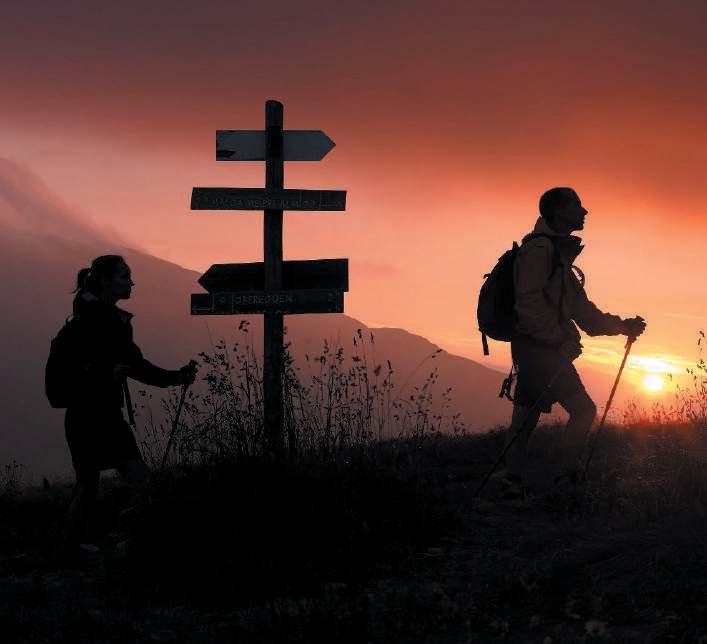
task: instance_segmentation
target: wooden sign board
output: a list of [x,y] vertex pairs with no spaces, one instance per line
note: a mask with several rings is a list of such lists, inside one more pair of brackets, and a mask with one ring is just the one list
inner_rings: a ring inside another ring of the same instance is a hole
[[[282,265],[282,290],[329,289],[349,291],[348,274],[348,259],[323,259],[321,260],[285,260]],[[224,264],[213,264],[198,280],[199,284],[210,293],[237,291],[264,290],[264,262]]]
[[344,308],[344,298],[343,291],[328,289],[318,289],[314,290],[293,290],[243,291],[238,292],[199,294],[191,294],[191,315],[273,314],[280,315],[315,313],[342,313]]
[[346,191],[330,190],[308,190],[286,189],[268,191],[262,188],[209,188],[195,187],[192,192],[191,209],[196,210],[269,210],[322,211],[344,211],[346,204]]
[[[263,161],[266,157],[266,132],[254,130],[217,130],[216,135],[216,160],[221,161]],[[283,161],[319,161],[330,151],[334,148],[335,144],[323,131],[285,130],[283,134]]]

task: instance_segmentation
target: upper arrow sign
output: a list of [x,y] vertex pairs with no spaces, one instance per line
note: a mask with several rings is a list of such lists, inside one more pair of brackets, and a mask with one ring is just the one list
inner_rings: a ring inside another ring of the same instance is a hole
[[[266,143],[266,132],[254,130],[217,130],[216,135],[216,159],[220,161],[265,161]],[[287,130],[283,132],[283,153],[284,161],[319,161],[336,145],[323,131]]]

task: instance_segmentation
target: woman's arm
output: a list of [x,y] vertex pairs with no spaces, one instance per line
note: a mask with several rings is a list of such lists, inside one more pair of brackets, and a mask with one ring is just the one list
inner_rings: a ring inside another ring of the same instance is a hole
[[[167,370],[159,367],[153,364],[144,358],[141,351],[133,341],[129,351],[130,354],[128,368],[123,371],[125,375],[145,384],[160,387],[167,387],[182,384],[185,382],[182,370]],[[118,364],[116,368],[122,366]]]

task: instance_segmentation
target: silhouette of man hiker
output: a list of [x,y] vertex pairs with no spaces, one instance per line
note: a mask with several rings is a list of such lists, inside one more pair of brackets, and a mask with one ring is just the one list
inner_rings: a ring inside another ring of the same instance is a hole
[[146,482],[149,471],[138,448],[131,428],[123,417],[122,408],[127,407],[128,417],[133,420],[126,378],[132,378],[146,384],[161,387],[194,383],[197,364],[193,361],[178,370],[166,370],[149,363],[133,340],[132,314],[117,307],[116,301],[130,298],[133,283],[129,266],[120,255],[106,255],[95,258],[90,267],[79,270],[72,312],[80,324],[77,343],[72,360],[75,364],[77,382],[72,383],[73,395],[66,409],[65,432],[76,475],[76,489],[66,517],[62,538],[62,554],[71,556],[79,553],[79,541],[98,494],[100,470],[116,468],[129,487],[138,492]]
[[505,469],[499,471],[497,477],[512,485],[520,484],[526,471],[528,439],[538,422],[541,412],[550,413],[553,403],[557,402],[570,414],[564,435],[572,447],[581,446],[598,410],[585,388],[572,362],[583,352],[577,325],[590,336],[623,334],[635,338],[645,331],[645,321],[639,316],[627,319],[603,312],[588,299],[584,287],[584,275],[572,264],[583,249],[580,238],[569,233],[583,229],[587,212],[574,189],[559,186],[544,193],[539,202],[540,215],[532,232],[525,237],[517,253],[514,266],[515,309],[517,322],[511,344],[513,362],[518,370],[511,425],[507,433]]

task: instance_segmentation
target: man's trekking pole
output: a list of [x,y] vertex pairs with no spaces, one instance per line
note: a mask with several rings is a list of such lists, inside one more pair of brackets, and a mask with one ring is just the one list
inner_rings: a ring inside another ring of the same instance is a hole
[[168,441],[162,461],[160,469],[160,475],[163,474],[167,459],[171,448],[178,424],[179,419],[189,384],[183,384],[180,398],[175,417]]
[[472,498],[476,499],[481,493],[492,476],[504,460],[508,452],[517,439],[525,428],[525,424],[530,416],[535,410],[542,399],[549,391],[564,370],[569,365],[561,364],[557,371],[552,377],[532,406],[529,408],[515,433],[507,443],[493,466],[477,489]]
[[588,454],[582,474],[581,480],[586,480],[589,465],[593,456],[599,434],[604,424],[621,376],[632,345],[637,338],[633,336],[628,336],[625,348],[625,353],[612,389],[604,410],[601,420],[593,436],[590,440],[590,445]]

